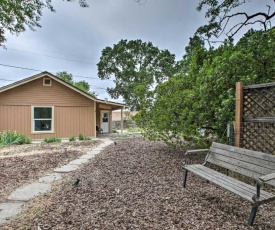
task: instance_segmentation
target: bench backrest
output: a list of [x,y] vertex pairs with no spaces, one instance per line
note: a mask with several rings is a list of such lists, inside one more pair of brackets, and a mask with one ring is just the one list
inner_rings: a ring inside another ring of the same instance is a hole
[[[208,155],[206,161],[211,163],[241,174],[257,180],[260,176],[269,174],[275,172],[275,155],[254,151],[236,147],[218,143],[213,142]],[[275,180],[267,182],[275,187]]]

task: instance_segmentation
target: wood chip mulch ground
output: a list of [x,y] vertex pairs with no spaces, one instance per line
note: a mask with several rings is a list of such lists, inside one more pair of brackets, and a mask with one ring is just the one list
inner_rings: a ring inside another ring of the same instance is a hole
[[[39,197],[27,203],[21,215],[7,223],[2,229],[47,229],[70,229],[74,230],[95,229],[275,229],[275,209],[274,202],[260,207],[253,228],[246,227],[251,208],[250,204],[190,173],[186,191],[182,186],[182,162],[193,163],[201,162],[204,158],[195,156],[185,157],[182,151],[171,148],[162,143],[156,142],[151,142],[136,138],[136,139],[117,141],[94,158],[79,170],[69,174],[61,181],[55,183],[51,193]],[[81,181],[77,187],[73,186],[73,182],[77,177]]]
[[98,140],[93,140],[95,141],[64,143],[55,143],[49,144],[45,143],[39,144],[33,144],[18,146],[9,146],[1,148],[2,156],[7,156],[3,158],[0,157],[0,202],[5,201],[12,191],[21,186],[29,183],[48,173],[52,173],[55,168],[62,166],[86,153],[86,152],[91,150],[102,142]]

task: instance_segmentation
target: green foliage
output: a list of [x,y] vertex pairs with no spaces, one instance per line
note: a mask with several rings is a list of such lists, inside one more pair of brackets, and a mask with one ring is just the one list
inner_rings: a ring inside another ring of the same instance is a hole
[[142,132],[143,130],[143,129],[138,127],[132,128],[134,127],[129,127],[127,131],[130,132]]
[[[32,30],[38,27],[41,27],[40,22],[44,9],[46,8],[53,12],[55,11],[51,4],[51,0],[42,0],[44,1],[38,0],[1,0],[0,7],[0,13],[1,11],[0,20],[0,45],[2,45],[6,40],[5,36],[5,32],[8,31],[12,34],[16,34],[17,35],[25,31],[27,26]],[[85,0],[79,0],[80,7],[86,7],[88,6]],[[66,0],[71,1],[73,0]]]
[[225,133],[227,122],[234,120],[235,112],[235,86],[236,82],[241,81],[246,85],[257,84],[271,82],[275,80],[275,58],[274,54],[275,48],[275,27],[266,32],[251,30],[241,38],[235,46],[232,40],[225,41],[223,45],[215,49],[206,50],[199,42],[197,47],[192,44],[186,48],[190,53],[185,56],[181,64],[184,70],[178,74],[173,76],[169,80],[158,85],[154,91],[154,103],[145,109],[139,111],[134,120],[138,126],[144,128],[143,135],[153,140],[161,140],[173,145],[180,145],[185,143],[185,141],[191,141],[203,146],[208,145],[208,143],[201,135],[201,130],[205,130],[205,137],[219,138],[219,141],[225,141]]
[[83,134],[79,134],[79,138],[78,136],[79,141],[92,141],[92,139],[88,137]]
[[61,142],[61,138],[55,137],[47,137],[49,138],[45,138],[44,141],[44,142],[49,143],[60,143]]
[[122,96],[126,104],[130,105],[132,110],[139,110],[148,103],[150,104],[152,100],[152,92],[155,85],[167,79],[175,73],[175,55],[171,54],[168,50],[160,50],[150,42],[147,43],[140,40],[133,40],[129,41],[125,40],[121,40],[120,42],[112,47],[106,47],[103,51],[99,63],[97,64],[98,68],[98,76],[102,79],[108,79],[113,76],[115,77],[115,87],[106,89],[112,98],[116,99]]
[[112,128],[112,133],[117,133],[117,130],[113,129]]
[[73,136],[69,138],[69,142],[73,142],[76,141],[76,137],[74,136]]
[[31,143],[31,139],[23,134],[19,133],[18,133],[15,131],[3,131],[3,133],[0,133],[0,146],[9,145],[14,145],[29,144]]
[[98,94],[95,92],[90,91],[90,87],[89,83],[83,80],[77,82],[73,80],[73,75],[65,71],[61,71],[63,72],[57,72],[56,75],[59,78],[74,86],[79,89],[89,94],[94,97],[97,97]]
[[80,141],[85,140],[86,140],[86,136],[83,134],[79,134],[79,139]]

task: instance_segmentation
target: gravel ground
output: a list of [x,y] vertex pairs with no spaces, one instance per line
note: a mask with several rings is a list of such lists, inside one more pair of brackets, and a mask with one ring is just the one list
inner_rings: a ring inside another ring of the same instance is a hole
[[[26,184],[38,179],[39,177],[52,172],[56,168],[60,166],[64,165],[82,155],[96,146],[101,142],[97,140],[92,142],[81,142],[50,144],[37,144],[14,146],[10,146],[1,148],[1,152],[4,153],[5,157],[0,159],[0,202],[3,202],[9,195],[13,190],[19,187],[24,184]],[[19,155],[21,156],[14,156]]]
[[[182,161],[189,163],[197,163],[202,161],[203,157],[195,156],[185,157],[182,151],[171,148],[162,143],[145,141],[139,138],[128,140],[117,140],[115,144],[107,148],[79,170],[69,174],[61,181],[55,183],[51,193],[39,197],[25,204],[22,214],[5,225],[0,229],[38,229],[38,225],[42,230],[51,229],[70,229],[74,230],[95,229],[275,229],[275,211],[274,202],[260,207],[253,228],[247,228],[246,225],[251,208],[249,203],[221,189],[190,173],[188,179],[186,190],[182,188]],[[77,177],[81,180],[77,187],[73,186],[73,182]]]

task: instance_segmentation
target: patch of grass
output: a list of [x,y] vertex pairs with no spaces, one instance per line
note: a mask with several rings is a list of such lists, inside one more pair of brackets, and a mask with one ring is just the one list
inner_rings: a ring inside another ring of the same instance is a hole
[[123,135],[118,135],[118,136],[111,138],[114,139],[129,139],[137,137],[135,135],[121,134]]
[[76,141],[76,137],[73,136],[69,138],[69,142],[73,142]]
[[142,129],[138,127],[134,128],[130,127],[128,128],[128,132],[142,132]]
[[19,133],[15,131],[3,131],[3,133],[0,133],[0,146],[10,145],[14,145],[29,144],[31,143],[31,138],[28,137],[21,133]]
[[83,134],[79,134],[79,140],[82,141],[86,141],[93,140],[91,138],[86,136]]
[[84,138],[86,138],[84,134],[79,134],[79,140],[81,141],[86,139]]
[[56,143],[54,142],[59,143],[61,142],[61,138],[55,137],[47,137],[49,138],[45,138],[44,141],[44,142],[49,143]]

